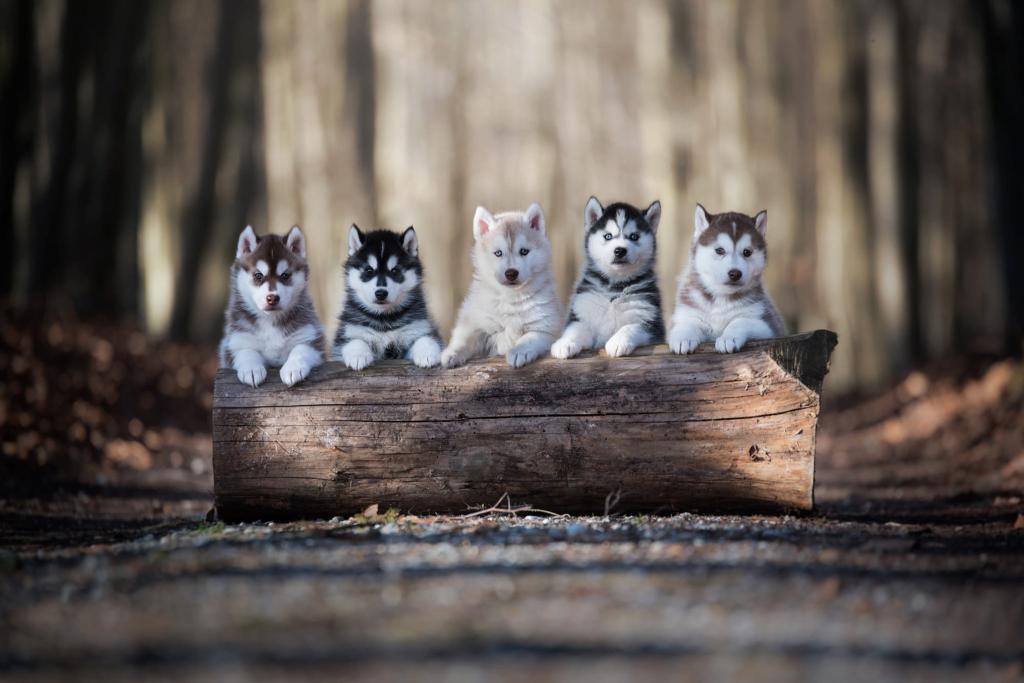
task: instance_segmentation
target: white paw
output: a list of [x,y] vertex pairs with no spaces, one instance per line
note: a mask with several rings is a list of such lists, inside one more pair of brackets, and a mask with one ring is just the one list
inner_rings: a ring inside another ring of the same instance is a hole
[[716,350],[721,353],[732,353],[740,350],[746,341],[743,337],[728,336],[724,334],[718,338],[715,343]]
[[420,339],[412,347],[410,355],[415,365],[422,368],[428,368],[436,366],[441,362],[441,351],[438,344],[432,339]]
[[309,364],[303,361],[293,359],[286,362],[280,369],[280,377],[283,383],[290,387],[307,377],[312,368]]
[[670,334],[669,344],[670,348],[674,353],[681,354],[688,354],[696,351],[701,343],[701,339],[688,336],[684,333],[674,332]]
[[555,342],[551,348],[551,355],[556,358],[563,359],[571,358],[577,355],[582,349],[581,345],[577,342],[569,337],[562,337]]
[[446,368],[454,368],[463,365],[468,360],[464,356],[451,348],[447,348],[441,355],[440,360],[441,365]]
[[538,352],[535,349],[515,347],[509,351],[506,355],[507,362],[514,368],[519,368],[535,360],[538,356]]
[[373,353],[368,347],[360,345],[348,346],[342,351],[342,359],[346,366],[353,370],[361,370],[373,363],[374,359]]
[[267,376],[267,368],[261,364],[254,364],[252,365],[243,365],[237,368],[237,374],[239,381],[255,388],[264,382]]
[[607,354],[612,357],[617,357],[628,356],[635,350],[636,346],[627,336],[616,334],[611,337],[604,346]]

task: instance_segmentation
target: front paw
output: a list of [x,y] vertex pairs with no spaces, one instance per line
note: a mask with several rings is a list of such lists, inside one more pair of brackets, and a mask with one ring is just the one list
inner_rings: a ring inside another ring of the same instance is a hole
[[631,339],[624,335],[615,334],[605,343],[605,351],[611,357],[617,357],[628,356],[635,350],[636,346]]
[[374,362],[373,352],[368,348],[364,347],[347,347],[343,350],[342,359],[345,365],[351,369],[356,371],[364,369]]
[[509,365],[515,368],[520,368],[537,359],[539,354],[536,350],[529,348],[515,347],[506,354],[506,358]]
[[677,354],[687,354],[694,353],[702,342],[701,338],[696,338],[683,332],[677,332],[673,331],[670,335],[669,344],[671,350]]
[[423,368],[428,368],[437,366],[441,361],[441,351],[437,343],[431,340],[414,343],[410,356],[416,366]]
[[267,376],[267,368],[261,364],[255,364],[251,365],[244,365],[236,368],[239,381],[254,388],[258,386],[264,382]]
[[555,342],[551,348],[551,355],[556,358],[562,359],[566,359],[574,357],[582,350],[582,346],[574,340],[568,337],[562,337]]
[[715,346],[717,351],[721,353],[733,353],[740,350],[747,340],[742,337],[724,334],[717,339],[716,338]]
[[305,362],[300,360],[289,360],[280,368],[280,377],[283,383],[289,387],[293,386],[300,381],[306,378],[312,369],[312,366]]
[[468,359],[464,355],[449,347],[441,354],[440,361],[442,366],[449,369],[461,366],[466,363]]

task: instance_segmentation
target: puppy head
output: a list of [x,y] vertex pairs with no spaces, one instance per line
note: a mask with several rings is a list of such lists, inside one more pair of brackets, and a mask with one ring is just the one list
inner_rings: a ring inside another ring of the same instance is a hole
[[257,236],[251,226],[247,226],[239,236],[236,254],[235,286],[247,308],[253,313],[274,316],[290,309],[306,286],[308,277],[308,266],[306,260],[306,241],[299,226],[293,226],[285,237],[272,234]]
[[535,202],[524,212],[510,212],[493,215],[483,207],[478,207],[473,220],[474,246],[474,261],[479,274],[496,282],[501,286],[514,289],[528,285],[535,277],[551,269],[551,247],[545,231],[545,221],[541,207]]
[[765,267],[767,258],[766,234],[767,222],[767,211],[762,211],[752,217],[739,213],[710,214],[698,203],[695,213],[695,225],[691,257],[694,267],[704,284],[715,294],[733,294],[745,291],[758,284]]
[[348,257],[345,266],[347,284],[362,307],[372,313],[385,314],[400,310],[406,306],[420,282],[422,275],[422,267],[418,257],[418,241],[414,228],[410,226],[401,234],[386,230],[380,230],[364,233],[354,224],[350,228],[348,244]]
[[589,259],[602,274],[613,281],[628,280],[648,270],[652,265],[656,250],[656,232],[660,222],[661,206],[657,200],[642,212],[634,206],[624,203],[613,203],[605,209],[596,197],[591,197],[586,206],[584,213],[585,249]]

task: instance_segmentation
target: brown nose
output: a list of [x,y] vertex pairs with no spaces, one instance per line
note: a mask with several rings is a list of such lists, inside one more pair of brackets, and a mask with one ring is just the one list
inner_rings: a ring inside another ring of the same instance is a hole
[[728,275],[729,279],[733,282],[739,281],[741,279],[742,275],[741,271],[737,269],[732,269],[728,271]]
[[266,295],[266,300],[267,304],[271,306],[275,306],[279,303],[280,299],[279,294],[272,292]]
[[509,282],[513,282],[517,280],[519,273],[519,271],[515,269],[509,269],[505,271],[505,277]]

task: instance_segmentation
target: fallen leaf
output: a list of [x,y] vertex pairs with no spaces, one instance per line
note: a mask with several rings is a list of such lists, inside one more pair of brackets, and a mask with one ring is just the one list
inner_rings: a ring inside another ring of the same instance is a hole
[[362,511],[362,515],[368,517],[373,517],[378,515],[378,511],[379,507],[378,504],[372,504]]

